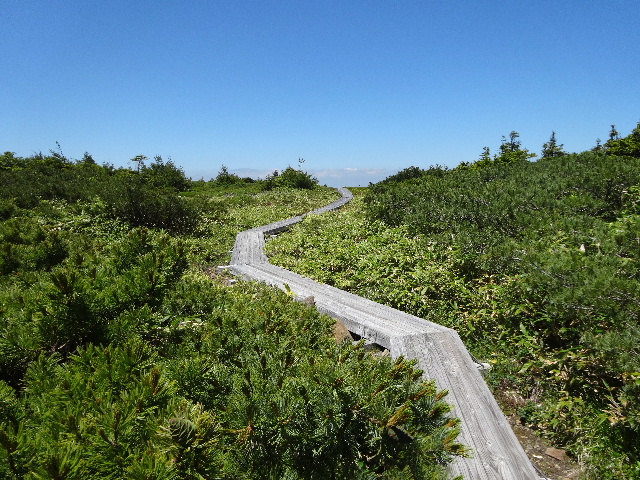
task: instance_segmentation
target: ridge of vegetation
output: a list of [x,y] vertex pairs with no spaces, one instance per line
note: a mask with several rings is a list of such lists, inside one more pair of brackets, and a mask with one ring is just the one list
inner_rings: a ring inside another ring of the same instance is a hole
[[307,212],[337,199],[337,192],[319,186],[309,174],[290,167],[260,182],[236,177],[223,167],[215,180],[191,182],[173,162],[136,156],[132,170],[97,165],[88,153],[79,161],[68,160],[60,151],[22,159],[7,151],[0,160],[0,477],[11,479],[107,479],[336,478],[355,479],[392,478],[445,479],[445,465],[467,450],[455,441],[459,430],[442,393],[405,359],[373,358],[361,344],[337,344],[332,336],[332,319],[274,289],[256,283],[240,282],[230,285],[226,278],[206,275],[210,265],[227,264],[236,232]]
[[629,136],[621,138],[613,125],[608,142],[585,153],[567,154],[553,134],[538,161],[530,161],[531,155],[521,147],[513,131],[500,153],[492,158],[487,148],[477,162],[450,169],[436,166],[425,170],[412,166],[366,189],[355,189],[356,202],[321,219],[306,218],[288,233],[266,243],[271,262],[315,279],[457,330],[473,354],[494,366],[487,378],[508,413],[517,412],[521,419],[573,455],[585,467],[587,479],[640,478],[640,233],[640,123]]

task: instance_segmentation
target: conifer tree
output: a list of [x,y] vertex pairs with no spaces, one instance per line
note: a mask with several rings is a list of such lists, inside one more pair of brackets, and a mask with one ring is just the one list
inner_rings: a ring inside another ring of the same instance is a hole
[[603,152],[605,151],[605,147],[602,144],[602,142],[600,138],[597,138],[596,141],[596,145],[590,150],[593,152]]
[[504,135],[502,138],[502,143],[500,149],[501,154],[519,151],[522,143],[518,140],[519,136],[519,132],[512,131],[509,135],[509,142]]
[[611,125],[611,128],[609,136],[609,140],[607,143],[618,140],[620,139],[619,132],[616,130],[615,125]]
[[531,153],[526,149],[521,148],[521,142],[518,140],[519,136],[519,132],[511,131],[508,140],[504,135],[502,138],[502,143],[499,148],[500,150],[500,154],[495,156],[494,161],[497,163],[508,164],[526,160],[536,156],[535,154]]
[[480,168],[485,167],[491,165],[494,161],[491,156],[490,149],[489,147],[485,146],[482,152],[477,161],[473,164],[475,168]]
[[610,139],[605,144],[606,152],[611,155],[628,156],[640,158],[640,122],[638,122],[637,126],[633,129],[631,134],[625,137],[621,138],[616,130],[614,125],[612,125],[612,130],[610,134]]
[[485,146],[479,158],[480,161],[490,160],[491,156],[489,147]]
[[544,144],[542,149],[541,158],[553,158],[563,156],[567,154],[563,149],[563,144],[558,144],[555,135],[555,131],[553,131],[549,141]]

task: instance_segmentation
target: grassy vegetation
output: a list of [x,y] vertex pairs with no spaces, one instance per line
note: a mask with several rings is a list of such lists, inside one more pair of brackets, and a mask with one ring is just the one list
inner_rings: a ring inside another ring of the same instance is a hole
[[230,287],[226,278],[206,274],[212,266],[227,263],[236,232],[308,211],[337,199],[337,192],[317,186],[306,173],[290,169],[262,182],[238,178],[223,169],[213,182],[190,182],[174,163],[135,157],[135,170],[96,165],[90,155],[74,162],[57,153],[20,158],[8,152],[0,157],[0,462],[0,478],[21,479],[368,478],[445,479],[444,466],[466,450],[455,441],[458,430],[441,393],[405,360],[374,359],[360,345],[336,344],[331,333],[332,320],[282,293],[262,285],[240,282]]
[[621,138],[615,132],[604,146],[597,146],[594,151],[568,155],[554,140],[544,147],[550,153],[534,163],[512,134],[499,155],[490,158],[487,149],[479,161],[452,170],[438,166],[425,170],[412,167],[359,192],[351,206],[321,218],[307,218],[290,232],[266,244],[272,262],[330,284],[455,329],[476,356],[494,365],[488,380],[508,413],[518,413],[523,421],[575,456],[587,469],[589,478],[640,478],[640,224],[640,159],[636,152],[640,139],[640,125],[629,137]]

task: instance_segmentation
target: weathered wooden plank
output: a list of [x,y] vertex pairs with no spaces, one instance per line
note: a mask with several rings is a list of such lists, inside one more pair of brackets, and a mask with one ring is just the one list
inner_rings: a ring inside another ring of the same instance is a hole
[[262,232],[255,230],[250,230],[239,233],[237,236],[232,254],[231,264],[237,265],[248,264],[254,264],[267,263],[268,261],[266,254],[264,253],[265,239]]
[[483,379],[480,373],[457,334],[447,332],[443,334],[431,335],[413,335],[393,338],[390,353],[395,357],[402,355],[419,360],[418,364],[424,371],[425,377],[435,380],[439,388],[448,390],[447,402],[455,406],[451,414],[461,419],[461,434],[458,441],[474,448],[474,457],[470,459],[459,459],[451,467],[451,472],[466,478],[481,479],[518,479],[539,478]]
[[[354,322],[354,332],[364,337],[358,330],[358,326],[365,326],[387,336],[404,335],[414,333],[418,334],[433,331],[449,331],[447,328],[403,312],[344,291],[328,285],[323,284],[276,266],[267,263],[255,265],[229,265],[230,272],[248,279],[258,280],[285,290],[289,289],[298,296],[303,297],[313,296],[318,309],[342,321],[349,327]],[[390,346],[388,342],[376,342],[388,348]]]
[[330,204],[320,208],[312,211],[306,214],[307,215],[321,214],[330,211],[337,209],[343,206],[348,203],[353,199],[353,195],[348,189],[344,188],[337,188],[338,192],[341,194],[341,198],[335,201]]
[[337,209],[343,206],[347,203],[352,200],[353,196],[349,190],[344,188],[337,189],[342,196],[339,200],[334,201],[330,204],[302,215],[293,217],[249,230],[250,231],[259,231],[266,235],[276,234],[286,230],[295,224],[301,221],[305,216],[312,215],[316,215]]
[[[451,475],[462,475],[468,479],[491,480],[495,479],[536,480],[540,478],[527,457],[483,379],[480,372],[456,332],[450,329],[307,278],[271,264],[264,254],[264,235],[277,233],[300,221],[304,216],[298,216],[238,234],[229,271],[246,279],[260,281],[291,292],[300,297],[313,297],[318,310],[342,321],[349,330],[373,342],[388,348],[394,357],[403,355],[417,361],[426,378],[433,379],[440,389],[448,390],[447,402],[453,406],[453,415],[461,419],[461,433],[459,440],[473,449],[473,458],[456,460],[449,468]],[[348,190],[340,189],[343,196],[340,200],[308,214],[315,214],[338,208],[353,198]]]

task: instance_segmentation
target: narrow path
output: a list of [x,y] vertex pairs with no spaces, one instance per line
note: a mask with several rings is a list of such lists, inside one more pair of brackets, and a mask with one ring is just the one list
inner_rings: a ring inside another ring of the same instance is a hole
[[[458,459],[448,467],[452,476],[463,475],[466,480],[540,480],[541,476],[536,472],[485,382],[477,365],[472,359],[457,333],[453,330],[392,308],[318,282],[270,264],[264,252],[265,236],[283,231],[301,220],[305,216],[299,216],[242,232],[237,236],[230,265],[224,268],[241,277],[266,283],[282,289],[289,289],[299,297],[313,297],[318,310],[342,321],[350,331],[388,349],[393,357],[403,356],[418,360],[418,368],[422,369],[426,378],[435,380],[439,389],[449,390],[445,400],[454,407],[451,414],[461,419],[461,435],[457,440],[473,449],[473,458]],[[317,214],[339,208],[349,202],[354,196],[346,189],[342,187],[340,200],[307,214]]]

